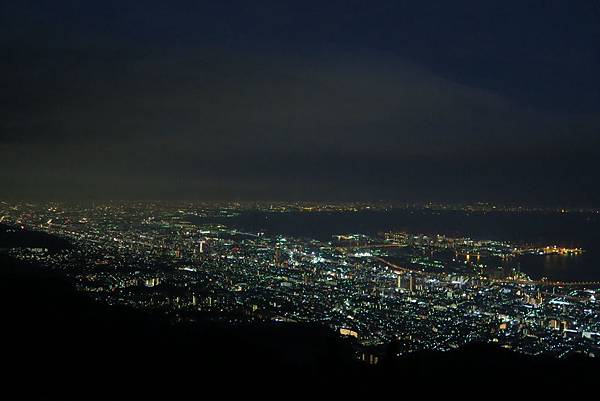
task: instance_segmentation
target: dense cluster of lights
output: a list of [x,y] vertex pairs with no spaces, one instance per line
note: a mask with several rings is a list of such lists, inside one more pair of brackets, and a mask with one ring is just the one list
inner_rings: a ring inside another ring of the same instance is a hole
[[[396,232],[383,233],[377,236],[341,233],[327,241],[242,231],[225,223],[212,223],[211,217],[228,218],[243,213],[249,206],[234,204],[113,203],[86,207],[56,204],[2,204],[1,219],[16,229],[28,228],[42,231],[68,239],[73,246],[64,249],[18,248],[8,250],[11,255],[62,271],[74,280],[78,288],[103,302],[166,312],[176,321],[209,318],[233,323],[259,321],[315,322],[329,326],[353,341],[359,352],[397,340],[401,343],[400,352],[428,349],[447,350],[475,341],[491,342],[526,353],[550,353],[559,357],[575,351],[593,355],[600,352],[600,304],[596,302],[598,282],[575,285],[541,280],[535,281],[511,267],[511,261],[523,254],[579,254],[582,250],[550,246],[534,247],[505,242]],[[298,210],[302,206],[294,205],[258,208],[267,211]],[[312,206],[305,211],[334,210],[332,205]],[[192,223],[189,216],[206,217],[206,223]],[[351,211],[344,205],[339,211]]]

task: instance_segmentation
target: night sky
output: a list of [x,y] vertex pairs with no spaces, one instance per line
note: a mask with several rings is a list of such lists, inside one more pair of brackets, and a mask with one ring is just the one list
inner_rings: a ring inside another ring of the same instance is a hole
[[1,1],[0,5],[0,199],[166,199],[455,201],[600,206],[600,1],[592,1],[216,1]]

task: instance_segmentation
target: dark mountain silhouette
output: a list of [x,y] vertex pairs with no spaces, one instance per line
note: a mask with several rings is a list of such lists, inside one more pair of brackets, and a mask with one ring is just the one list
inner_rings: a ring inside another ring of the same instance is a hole
[[54,250],[67,248],[71,246],[67,240],[45,233],[22,228],[18,226],[11,226],[4,224],[0,224],[0,250],[4,248],[30,247],[33,248],[46,248],[50,250]]

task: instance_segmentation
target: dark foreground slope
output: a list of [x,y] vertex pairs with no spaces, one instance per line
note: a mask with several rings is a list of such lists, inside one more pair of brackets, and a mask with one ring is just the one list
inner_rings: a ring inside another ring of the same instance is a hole
[[[360,368],[346,344],[324,328],[298,325],[224,326],[212,322],[173,326],[163,316],[97,303],[72,288],[68,282],[5,256],[0,256],[0,299],[3,327],[3,363],[11,369],[3,375],[5,380],[14,389],[26,392],[34,390],[50,394],[66,392],[73,395],[87,395],[124,390],[138,394],[155,395],[162,392],[187,394],[214,388],[227,392],[234,392],[292,386],[304,380],[321,385],[332,379],[356,375]],[[222,378],[226,379],[226,383],[217,383]]]
[[69,398],[130,394],[153,398],[162,395],[190,395],[193,400],[210,389],[229,394],[270,393],[274,391],[294,392],[315,389],[346,393],[350,391],[369,392],[392,388],[396,385],[431,383],[473,383],[482,381],[499,384],[516,381],[541,386],[563,383],[586,382],[596,376],[599,366],[594,360],[577,358],[565,360],[526,356],[487,346],[475,345],[450,353],[422,352],[399,358],[384,358],[379,366],[366,366],[354,360],[348,344],[325,329],[310,326],[292,325],[227,327],[208,323],[199,323],[192,326],[172,326],[162,317],[123,308],[96,303],[76,291],[66,281],[5,256],[0,256],[0,301],[2,316],[2,362],[7,369],[2,375],[2,390],[20,393],[21,399],[36,393]]

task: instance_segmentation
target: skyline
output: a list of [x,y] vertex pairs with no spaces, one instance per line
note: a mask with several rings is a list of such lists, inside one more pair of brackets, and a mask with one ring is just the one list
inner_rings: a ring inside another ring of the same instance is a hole
[[399,358],[424,351],[450,352],[475,344],[486,344],[529,356],[565,359],[578,354],[595,360],[600,345],[599,274],[597,267],[598,238],[594,235],[600,222],[598,213],[473,213],[468,209],[454,210],[333,207],[329,205],[306,209],[293,205],[247,207],[233,204],[127,203],[83,205],[0,203],[0,239],[5,244],[4,252],[14,260],[35,265],[38,270],[66,276],[78,290],[100,304],[123,307],[168,318],[174,326],[210,322],[226,323],[232,332],[250,326],[291,324],[295,331],[308,324],[320,325],[347,344],[347,352],[358,362],[373,366],[392,356]]

